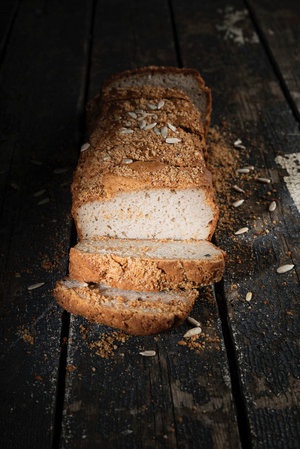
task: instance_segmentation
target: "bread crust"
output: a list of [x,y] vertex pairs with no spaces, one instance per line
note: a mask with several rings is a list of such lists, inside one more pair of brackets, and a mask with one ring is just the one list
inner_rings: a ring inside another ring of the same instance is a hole
[[[113,287],[117,287],[123,289],[142,291],[159,291],[173,289],[191,289],[221,281],[225,264],[225,253],[221,250],[215,252],[210,257],[199,259],[168,259],[149,257],[143,255],[136,257],[127,257],[114,254],[101,254],[94,251],[83,251],[79,244],[70,250],[69,274],[71,278],[86,282],[100,282]],[[109,248],[109,240],[107,244]]]
[[[154,307],[152,303],[134,301],[126,308],[126,298],[120,296],[115,298],[119,303],[119,307],[113,304],[110,307],[107,303],[107,297],[92,286],[87,286],[67,288],[64,283],[61,281],[56,284],[54,294],[58,302],[64,309],[73,314],[82,316],[92,322],[105,325],[122,330],[129,334],[138,335],[150,335],[165,331],[184,321],[187,317],[194,304],[194,302],[198,294],[196,290],[189,290],[184,295],[184,300],[180,300],[180,293],[177,298],[174,295],[174,304],[167,305],[160,302],[160,297],[161,293],[158,293],[157,300]],[[145,307],[149,307],[146,314]],[[153,312],[150,311],[153,306]]]

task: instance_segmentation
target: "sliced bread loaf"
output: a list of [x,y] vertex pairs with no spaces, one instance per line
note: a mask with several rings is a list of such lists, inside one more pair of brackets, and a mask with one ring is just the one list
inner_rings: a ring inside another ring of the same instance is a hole
[[69,273],[71,278],[87,282],[100,282],[110,286],[125,289],[141,291],[158,291],[170,289],[189,289],[211,284],[219,281],[222,277],[224,269],[224,252],[208,241],[176,241],[113,239],[102,239],[97,241],[83,240],[70,250],[70,258]]
[[205,141],[199,119],[199,112],[186,95],[173,89],[160,89],[147,86],[143,88],[119,89],[108,95],[104,95],[101,113],[90,139],[90,147],[82,153],[75,174],[72,186],[73,202],[72,212],[80,239],[90,239],[104,237],[142,239],[210,239],[214,231],[218,216],[218,209],[214,201],[214,195],[210,174],[206,168],[203,153]]
[[185,292],[138,292],[108,287],[102,284],[91,284],[83,283],[67,278],[57,283],[54,293],[60,305],[68,311],[76,315],[80,315],[93,322],[108,325],[125,331],[128,333],[136,335],[148,335],[167,330],[185,320],[193,306],[195,300],[198,294],[196,290],[189,290]]

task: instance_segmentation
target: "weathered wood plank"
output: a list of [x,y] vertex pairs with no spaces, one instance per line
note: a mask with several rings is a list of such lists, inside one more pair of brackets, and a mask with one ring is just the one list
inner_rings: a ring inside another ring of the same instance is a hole
[[[179,344],[184,333],[189,327],[186,323],[170,332],[150,337],[130,337],[121,342],[123,337],[106,327],[93,325],[82,319],[71,316],[71,332],[68,353],[65,406],[61,447],[66,449],[84,447],[91,449],[101,446],[109,448],[214,448],[239,448],[240,444],[231,392],[230,380],[216,303],[210,288],[201,297],[194,310],[195,317],[201,321],[203,332],[198,341],[198,350]],[[151,8],[140,2],[131,0],[125,3],[120,1],[98,2],[95,18],[92,50],[89,96],[97,93],[104,78],[112,73],[126,68],[151,64],[176,65],[176,56],[168,2],[152,1]],[[157,356],[150,358],[142,357],[139,352],[147,349],[154,349]]]
[[[1,360],[0,364],[1,394],[0,408],[1,420],[1,448],[52,448],[55,419],[56,388],[60,354],[61,312],[52,298],[52,291],[55,280],[64,274],[67,267],[67,253],[69,245],[71,221],[69,216],[70,204],[69,186],[73,167],[77,158],[79,143],[79,121],[83,106],[79,101],[79,93],[84,89],[87,54],[85,44],[89,35],[90,2],[54,2],[33,1],[22,3],[18,12],[0,73],[1,79],[1,143],[0,156],[2,165],[1,224]],[[37,283],[44,283],[38,288],[28,291],[28,287]]]
[[[285,158],[298,151],[300,138],[298,125],[282,92],[280,82],[274,75],[273,68],[259,41],[243,3],[236,0],[226,7],[222,2],[217,0],[203,4],[201,8],[194,2],[184,3],[173,0],[175,15],[184,66],[195,66],[201,71],[214,91],[214,124],[227,125],[224,129],[232,145],[236,138],[241,138],[247,149],[240,151],[240,165],[254,164],[255,170],[247,174],[237,176],[234,171],[224,173],[224,186],[220,193],[223,217],[216,235],[217,241],[228,253],[227,268],[224,280],[224,290],[228,312],[228,328],[235,346],[241,385],[240,398],[245,401],[250,428],[251,448],[296,448],[299,443],[299,429],[297,417],[297,407],[299,403],[299,366],[294,362],[300,358],[296,340],[299,332],[297,297],[299,299],[299,213],[283,179],[287,173],[276,163],[278,156]],[[276,268],[283,263],[292,263],[296,267],[290,272],[283,275],[276,274]],[[236,209],[229,204],[240,197],[245,199],[244,205]],[[250,227],[248,233],[237,236],[233,232],[244,226]],[[277,201],[277,209],[272,214],[267,210],[271,200]],[[232,190],[232,184],[238,184],[246,191],[243,195]],[[271,178],[270,185],[255,181],[256,177]],[[251,301],[246,301],[246,295],[250,290],[253,294]],[[226,192],[225,180],[229,186]]]
[[292,0],[285,1],[279,0],[272,2],[272,8],[270,8],[270,3],[266,0],[249,0],[248,3],[254,16],[260,34],[266,45],[271,57],[273,58],[276,72],[282,79],[283,88],[286,89],[286,94],[288,99],[292,105],[294,111],[299,121],[300,115],[300,90],[299,77],[300,55],[300,3]]
[[3,57],[10,33],[12,29],[14,21],[19,5],[19,0],[2,0],[0,8],[0,64]]

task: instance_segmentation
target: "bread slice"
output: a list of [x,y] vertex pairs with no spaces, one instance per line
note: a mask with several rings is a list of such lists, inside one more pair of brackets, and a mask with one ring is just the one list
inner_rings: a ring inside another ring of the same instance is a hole
[[210,174],[206,168],[203,153],[205,142],[202,128],[199,124],[199,112],[186,95],[173,89],[162,89],[147,86],[143,88],[118,89],[109,95],[104,95],[101,113],[90,139],[90,148],[82,153],[74,177],[72,186],[73,200],[72,212],[80,239],[90,239],[106,237],[138,239],[194,239],[199,240],[210,239],[214,231],[218,217],[218,209],[214,201],[214,193]]
[[189,289],[211,284],[221,280],[224,269],[224,252],[208,241],[172,241],[150,240],[108,239],[103,239],[96,241],[89,240],[82,241],[70,250],[70,258],[69,273],[71,278],[87,282],[100,282],[110,286],[124,289],[142,291],[158,291],[170,289]]
[[[204,81],[197,70],[189,68],[184,68],[156,66],[149,66],[125,71],[118,74],[114,75],[104,84],[103,89],[104,93],[112,89],[121,88],[142,87],[146,85],[151,86],[178,89],[185,93],[191,100],[200,112],[205,135],[207,134],[210,123],[211,112],[212,108],[211,90],[206,86]],[[92,99],[88,106],[87,113],[88,123],[91,129],[93,126],[94,119],[97,114],[97,107],[100,101],[101,95]]]
[[185,320],[193,306],[195,300],[198,294],[196,290],[190,290],[183,292],[138,292],[108,287],[102,284],[93,284],[81,283],[71,279],[67,278],[56,283],[54,294],[59,304],[65,309],[73,314],[82,316],[91,321],[96,323],[103,324],[120,329],[130,334],[139,335],[148,335],[167,330]]

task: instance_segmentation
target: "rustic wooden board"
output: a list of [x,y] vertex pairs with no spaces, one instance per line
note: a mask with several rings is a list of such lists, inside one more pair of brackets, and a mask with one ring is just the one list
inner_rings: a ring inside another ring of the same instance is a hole
[[[0,408],[1,420],[1,448],[51,448],[59,430],[55,417],[60,348],[62,312],[53,299],[52,292],[55,280],[64,274],[67,268],[67,253],[69,245],[71,224],[69,186],[73,167],[76,161],[79,147],[79,125],[83,104],[83,97],[78,94],[85,90],[86,50],[85,43],[89,34],[90,2],[54,2],[32,1],[21,4],[12,29],[1,68],[1,118],[1,139],[0,143],[1,181],[0,213],[1,231],[0,249],[1,257],[1,360],[0,364],[1,394]],[[45,283],[40,288],[28,290],[29,286],[36,283]]]
[[[239,137],[247,148],[240,151],[240,165],[254,164],[255,170],[246,175],[224,173],[224,181],[229,175],[228,184],[239,184],[246,192],[242,195],[229,189],[226,196],[227,206],[223,206],[224,216],[228,223],[222,227],[222,218],[216,237],[218,242],[228,253],[227,268],[221,295],[225,294],[226,302],[222,310],[228,314],[223,319],[235,349],[236,357],[233,361],[239,374],[241,389],[238,395],[245,401],[251,448],[296,448],[300,442],[297,412],[299,401],[299,375],[297,337],[299,333],[299,317],[297,301],[299,297],[299,213],[283,179],[288,174],[274,161],[277,156],[288,158],[299,149],[299,126],[281,88],[281,82],[276,78],[273,66],[257,37],[253,25],[242,2],[234,1],[227,7],[220,1],[207,2],[200,8],[194,3],[184,3],[174,0],[174,10],[183,62],[185,66],[196,66],[213,89],[214,107],[213,124],[223,125],[223,133],[231,131],[231,144]],[[286,263],[295,264],[295,269],[288,273],[280,275],[276,274],[276,267]],[[236,210],[229,203],[240,198],[245,198],[245,204]],[[249,226],[249,233],[235,237],[234,232],[244,226]],[[271,184],[261,184],[253,179],[259,176],[272,179]],[[272,215],[268,210],[271,200],[277,201],[277,209]],[[246,293],[253,292],[252,301],[245,301]]]
[[5,50],[14,22],[19,5],[19,0],[2,0],[1,4],[0,15],[0,64],[3,58]]
[[249,0],[248,3],[257,25],[258,32],[273,62],[273,66],[277,74],[288,101],[289,101],[298,120],[300,119],[300,87],[298,74],[300,65],[300,3],[292,0],[285,1],[279,0],[272,2],[272,8],[270,8],[270,3],[266,0]]
[[[66,449],[84,447],[91,449],[101,446],[109,448],[228,448],[232,449],[239,448],[240,444],[233,403],[230,380],[216,301],[210,289],[202,293],[193,314],[202,322],[203,332],[198,341],[199,350],[178,344],[189,327],[186,323],[174,330],[157,336],[147,337],[130,337],[123,342],[121,336],[109,328],[90,324],[81,318],[71,317],[70,338],[68,350],[65,407],[63,417],[62,447]],[[97,92],[104,77],[119,70],[150,64],[176,65],[176,55],[168,2],[152,1],[150,9],[138,1],[123,2],[119,1],[107,2],[98,2],[95,13],[94,36],[92,49],[89,97]],[[157,356],[150,358],[142,357],[139,352],[147,349],[154,349]],[[105,359],[105,347],[108,352]]]

